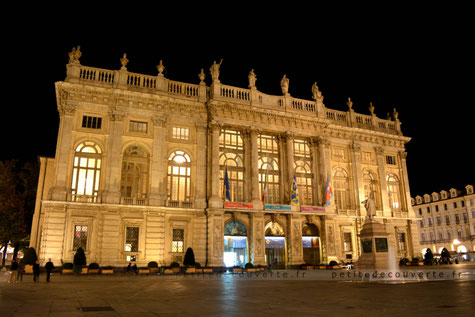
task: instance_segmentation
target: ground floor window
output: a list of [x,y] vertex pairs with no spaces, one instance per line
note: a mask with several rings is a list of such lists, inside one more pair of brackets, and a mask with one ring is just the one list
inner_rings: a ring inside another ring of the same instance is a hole
[[177,253],[183,253],[184,251],[184,229],[173,229],[172,249],[171,250],[172,252]]
[[88,227],[89,226],[83,225],[75,225],[74,239],[73,242],[73,250],[77,250],[80,246],[83,250],[86,250],[87,245]]
[[138,252],[138,247],[139,231],[139,227],[126,227],[125,251],[128,252]]

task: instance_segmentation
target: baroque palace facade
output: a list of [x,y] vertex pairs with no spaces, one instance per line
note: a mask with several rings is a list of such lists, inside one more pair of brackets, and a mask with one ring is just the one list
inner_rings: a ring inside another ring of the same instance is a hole
[[[378,119],[371,104],[369,115],[358,114],[352,108],[352,101],[348,100],[348,112],[326,108],[316,82],[312,87],[313,101],[294,98],[289,94],[289,79],[284,75],[281,84],[282,96],[268,95],[258,91],[253,70],[249,73],[249,88],[243,89],[222,84],[219,79],[220,64],[214,63],[210,69],[212,85],[205,85],[205,73],[201,70],[198,85],[165,79],[161,60],[156,77],[128,72],[126,54],[121,60],[121,70],[108,70],[83,66],[79,60],[81,53],[78,47],[70,53],[66,79],[55,84],[60,123],[55,158],[42,157],[37,200],[31,235],[31,246],[36,248],[42,262],[50,258],[55,262],[71,262],[77,247],[84,247],[88,261],[104,265],[124,265],[129,261],[136,261],[139,266],[154,260],[163,265],[182,261],[187,248],[192,247],[197,262],[207,266],[242,265],[248,262],[276,267],[290,267],[306,263],[317,264],[332,261],[356,261],[361,253],[358,235],[367,213],[363,203],[373,191],[377,206],[376,219],[384,224],[397,257],[413,257],[420,252],[416,218],[412,207],[407,175],[405,144],[411,139],[402,135],[396,110],[389,119]],[[294,177],[298,185],[300,205],[290,205],[291,188]],[[230,201],[223,200],[225,173],[229,180]],[[325,204],[325,191],[328,180],[334,193],[329,204]]]

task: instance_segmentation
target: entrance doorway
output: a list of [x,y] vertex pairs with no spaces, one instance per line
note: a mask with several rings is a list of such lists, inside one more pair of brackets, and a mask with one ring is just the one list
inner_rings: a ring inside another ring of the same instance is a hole
[[316,225],[311,223],[307,223],[303,225],[302,231],[302,235],[303,251],[304,263],[312,265],[316,265],[320,264],[321,243],[318,229]]
[[233,220],[228,222],[225,226],[224,231],[224,248],[223,261],[226,267],[232,267],[236,266],[243,267],[248,262],[247,247],[247,232],[246,228],[242,222]]
[[265,256],[267,265],[270,265],[272,269],[284,269],[286,265],[285,248],[285,235],[282,226],[276,222],[269,222],[265,228]]

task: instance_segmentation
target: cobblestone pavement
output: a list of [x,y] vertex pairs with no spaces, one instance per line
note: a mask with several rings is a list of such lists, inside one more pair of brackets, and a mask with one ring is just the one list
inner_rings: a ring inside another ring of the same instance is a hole
[[[50,283],[46,283],[44,273],[40,277],[40,282],[33,283],[31,274],[24,276],[22,283],[11,284],[7,283],[7,272],[0,272],[0,316],[144,316],[358,316],[427,316],[472,315],[475,310],[475,280],[453,280],[400,283],[371,283],[359,281],[342,281],[320,280],[316,278],[304,279],[285,279],[241,278],[236,275],[223,275],[210,278],[191,278],[187,276],[69,276],[53,275]],[[297,271],[288,271],[289,274]]]

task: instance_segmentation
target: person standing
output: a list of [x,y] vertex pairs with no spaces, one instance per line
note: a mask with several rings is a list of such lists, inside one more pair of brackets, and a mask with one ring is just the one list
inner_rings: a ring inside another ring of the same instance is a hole
[[16,260],[12,261],[10,269],[10,275],[8,283],[12,283],[17,281],[18,271],[18,263],[19,259],[14,259]]
[[54,264],[51,262],[51,258],[49,258],[49,259],[45,266],[46,271],[47,275],[46,280],[48,283],[50,280],[51,273],[54,268]]
[[17,281],[23,282],[22,281],[23,275],[25,271],[25,268],[23,260],[20,259],[18,265],[18,274]]
[[38,259],[33,266],[33,278],[34,282],[36,282],[38,278],[39,281],[40,268],[39,263]]

